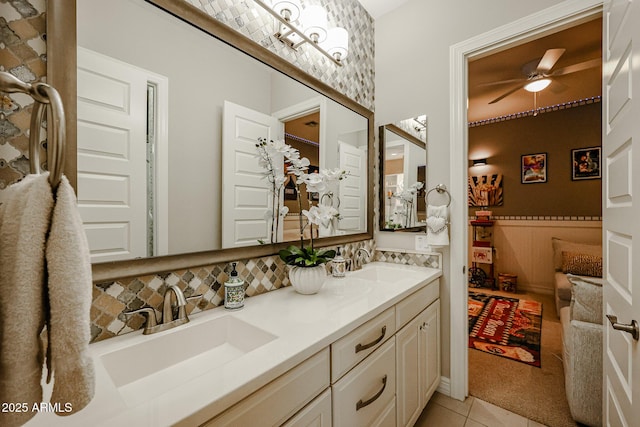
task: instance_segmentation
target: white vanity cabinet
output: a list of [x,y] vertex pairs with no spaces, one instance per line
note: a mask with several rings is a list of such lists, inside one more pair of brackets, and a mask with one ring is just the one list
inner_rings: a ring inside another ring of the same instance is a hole
[[439,322],[440,304],[439,298],[420,313],[396,334],[397,397],[397,426],[413,426],[438,386],[440,378],[440,326]]
[[412,426],[439,384],[440,376],[440,323],[439,280],[434,280],[332,342],[329,346],[206,423],[205,426],[249,426],[330,427]]
[[[226,410],[221,414],[203,425],[207,427],[220,426],[276,426],[281,425],[309,403],[317,403],[313,399],[329,387],[329,349],[326,348],[303,362],[235,405]],[[295,425],[306,425],[304,424],[291,424]]]

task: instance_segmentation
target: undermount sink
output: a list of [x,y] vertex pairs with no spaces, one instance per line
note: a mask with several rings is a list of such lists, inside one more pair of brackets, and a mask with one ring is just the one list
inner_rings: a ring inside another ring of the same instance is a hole
[[370,264],[366,264],[362,269],[351,272],[350,276],[378,282],[393,282],[403,278],[408,274],[413,274],[413,272],[401,271],[396,267],[395,269],[393,265],[382,265],[385,263],[372,263]]
[[101,358],[105,369],[127,404],[133,406],[169,390],[209,370],[218,369],[223,365],[244,355],[274,340],[276,336],[231,315],[225,315],[195,324],[189,324],[167,332],[144,336],[142,341],[127,347],[105,354]]

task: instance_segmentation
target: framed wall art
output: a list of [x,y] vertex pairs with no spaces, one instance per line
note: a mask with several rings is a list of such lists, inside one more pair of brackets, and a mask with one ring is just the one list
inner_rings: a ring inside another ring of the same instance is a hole
[[591,147],[587,148],[573,149],[571,154],[572,158],[572,180],[597,179],[601,178],[600,160],[601,154],[601,147]]
[[547,182],[547,153],[539,153],[535,154],[521,155],[521,181],[523,184],[538,183],[542,183]]

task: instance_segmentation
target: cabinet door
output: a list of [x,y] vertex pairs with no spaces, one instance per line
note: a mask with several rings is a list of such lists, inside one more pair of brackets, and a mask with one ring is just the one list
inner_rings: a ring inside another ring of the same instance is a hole
[[421,319],[419,327],[420,344],[419,345],[419,357],[421,364],[419,371],[421,387],[421,407],[424,408],[440,383],[441,362],[440,357],[440,300],[438,299],[417,317]]
[[327,390],[306,406],[287,422],[282,427],[331,427],[332,420],[331,403],[331,390],[329,387]]
[[420,327],[424,321],[421,314],[416,317],[396,334],[396,348],[397,396],[397,426],[412,426],[420,415],[421,411],[421,391],[419,347],[424,344],[424,338],[420,332]]

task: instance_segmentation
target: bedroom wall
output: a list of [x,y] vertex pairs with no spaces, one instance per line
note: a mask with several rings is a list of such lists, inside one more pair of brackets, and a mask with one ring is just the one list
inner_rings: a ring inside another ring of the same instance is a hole
[[[488,165],[469,167],[469,176],[503,174],[503,205],[489,207],[494,215],[501,219],[528,219],[532,216],[547,220],[559,218],[574,219],[601,219],[601,179],[572,180],[572,149],[601,146],[601,102],[592,102],[576,107],[558,110],[537,115],[469,127],[469,159],[488,157]],[[547,152],[547,181],[540,183],[521,183],[521,155]],[[469,215],[473,216],[478,207],[469,207]]]

